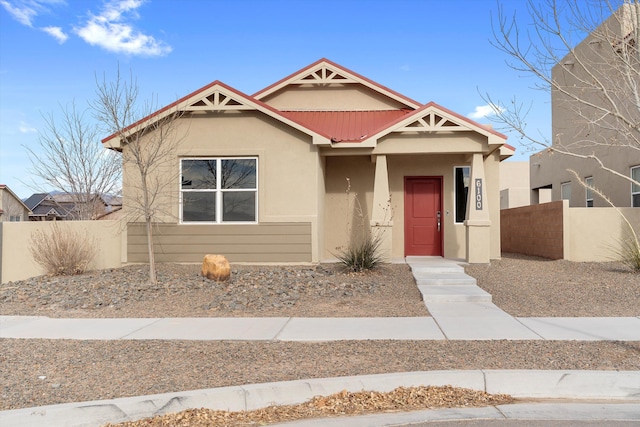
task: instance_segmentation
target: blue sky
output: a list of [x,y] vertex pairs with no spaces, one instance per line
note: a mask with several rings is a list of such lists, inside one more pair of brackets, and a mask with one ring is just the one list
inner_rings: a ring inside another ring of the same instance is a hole
[[[8,185],[23,199],[34,191],[20,181],[31,181],[28,171],[31,167],[25,147],[38,148],[38,133],[44,130],[43,114],[59,116],[60,108],[72,102],[83,108],[94,97],[96,76],[111,78],[118,69],[137,78],[142,98],[157,96],[159,104],[165,105],[215,80],[219,80],[247,94],[251,94],[323,57],[333,61],[420,102],[432,101],[483,123],[489,122],[482,114],[484,103],[481,94],[488,93],[495,99],[507,102],[515,95],[520,100],[532,103],[528,126],[544,135],[550,134],[550,106],[548,93],[530,89],[535,81],[519,75],[505,64],[506,56],[489,44],[492,37],[491,14],[495,17],[498,8],[496,0],[296,0],[219,0],[120,0],[104,1],[82,0],[0,0],[0,183]],[[507,0],[505,10],[526,18],[525,0]],[[526,160],[530,154],[513,135],[508,142],[519,150],[514,160]]]

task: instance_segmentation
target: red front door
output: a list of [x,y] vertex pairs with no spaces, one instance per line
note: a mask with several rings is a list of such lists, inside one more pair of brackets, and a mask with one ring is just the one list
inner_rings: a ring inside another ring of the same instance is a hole
[[405,217],[405,256],[415,255],[426,256],[442,256],[442,227],[441,223],[442,201],[442,177],[405,177],[405,201],[404,205]]

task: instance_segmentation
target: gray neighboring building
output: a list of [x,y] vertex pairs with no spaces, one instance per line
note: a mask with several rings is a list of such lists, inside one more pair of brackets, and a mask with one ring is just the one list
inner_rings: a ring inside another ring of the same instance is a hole
[[[621,207],[640,207],[640,185],[634,185],[619,174],[640,181],[640,132],[638,126],[640,122],[640,55],[638,49],[638,22],[640,15],[640,4],[625,4],[577,46],[574,51],[563,58],[552,70],[552,77],[562,88],[552,88],[552,148],[530,156],[531,204],[567,199],[571,207],[605,207],[610,205],[580,183],[578,179],[570,170],[574,170],[582,181],[606,194],[614,205]],[[594,158],[579,158],[555,152],[553,148],[562,149],[584,156],[595,156],[615,173],[605,171]]]
[[75,205],[74,203],[56,201],[54,197],[48,193],[36,193],[29,197],[25,202],[26,206],[33,212],[29,216],[29,220],[34,221],[69,220],[74,219]]

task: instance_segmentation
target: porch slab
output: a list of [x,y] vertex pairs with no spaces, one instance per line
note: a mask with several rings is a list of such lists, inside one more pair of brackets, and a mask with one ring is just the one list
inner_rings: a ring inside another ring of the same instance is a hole
[[438,285],[468,285],[473,286],[477,285],[476,279],[463,273],[435,273],[424,271],[425,272],[414,273],[414,277],[418,286],[423,285],[429,286]]
[[433,319],[429,317],[394,317],[392,318],[292,318],[276,339],[280,341],[302,341],[315,342],[349,340],[441,340],[445,338]]
[[496,339],[513,340],[538,340],[543,338],[499,308],[494,304],[486,302],[431,302],[426,304],[427,308],[438,324],[447,339],[454,340],[492,340]]
[[419,285],[418,287],[425,303],[432,302],[492,302],[492,296],[478,286],[466,285]]
[[627,341],[640,341],[640,320],[636,317],[606,317],[602,318],[586,317],[578,317],[568,318],[517,318],[521,323],[534,331],[545,339],[552,340],[604,340]]

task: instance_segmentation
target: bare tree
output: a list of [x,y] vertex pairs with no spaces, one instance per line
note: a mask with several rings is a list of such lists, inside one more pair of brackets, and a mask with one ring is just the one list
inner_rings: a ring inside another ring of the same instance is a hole
[[133,222],[144,221],[146,231],[149,266],[149,280],[153,283],[157,282],[156,273],[153,231],[154,224],[161,218],[173,217],[172,208],[176,198],[170,196],[176,193],[178,175],[174,169],[176,156],[176,149],[184,136],[179,136],[176,124],[180,114],[177,109],[156,111],[154,102],[142,103],[139,98],[139,89],[136,81],[131,77],[128,82],[122,78],[118,69],[116,79],[109,83],[105,78],[97,83],[97,99],[93,105],[97,118],[119,142],[118,150],[122,152],[124,186],[123,187],[123,207],[127,220]]
[[[94,219],[99,212],[102,194],[111,194],[119,190],[121,175],[121,163],[120,156],[113,152],[104,149],[98,137],[98,128],[95,123],[91,123],[86,116],[87,110],[79,111],[74,103],[61,109],[60,119],[55,118],[53,114],[44,117],[46,129],[39,134],[39,150],[27,148],[32,166],[30,172],[49,187],[66,194],[68,200],[75,204],[74,218],[84,220]],[[42,192],[42,185],[33,180],[29,186]]]
[[524,144],[534,149],[546,148],[550,152],[596,162],[601,169],[637,185],[640,183],[608,164],[606,156],[601,154],[603,148],[618,147],[631,152],[640,152],[640,28],[640,0],[547,0],[537,1],[529,0],[526,28],[516,15],[508,16],[500,5],[497,18],[493,23],[494,39],[492,44],[508,56],[508,65],[518,72],[535,79],[535,88],[550,92],[554,104],[567,111],[567,131],[554,134],[550,141],[539,137],[527,130],[527,114],[530,108],[516,99],[504,103],[485,95],[484,100],[494,107],[496,122],[518,133]]

